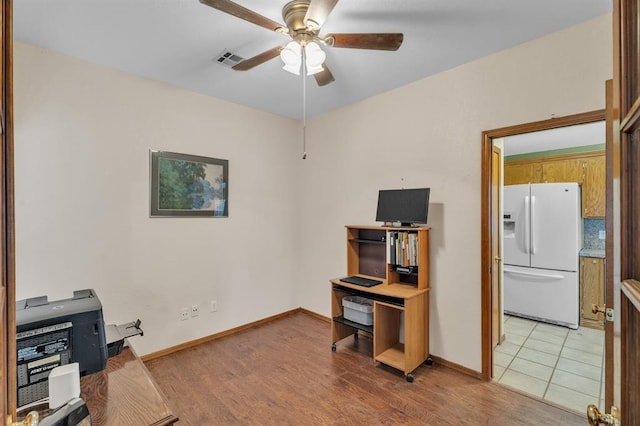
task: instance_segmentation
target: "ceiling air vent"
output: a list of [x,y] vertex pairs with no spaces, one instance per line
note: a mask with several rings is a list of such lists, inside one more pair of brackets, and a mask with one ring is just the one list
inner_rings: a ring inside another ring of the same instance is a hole
[[215,61],[226,66],[231,68],[245,59],[225,49],[222,53],[215,58]]

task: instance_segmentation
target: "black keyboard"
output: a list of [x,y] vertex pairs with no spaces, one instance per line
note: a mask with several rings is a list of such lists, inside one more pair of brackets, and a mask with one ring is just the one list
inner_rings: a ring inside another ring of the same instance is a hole
[[373,279],[366,278],[358,276],[348,276],[350,277],[341,278],[340,281],[348,283],[362,286],[367,287],[371,287],[382,283],[382,281]]

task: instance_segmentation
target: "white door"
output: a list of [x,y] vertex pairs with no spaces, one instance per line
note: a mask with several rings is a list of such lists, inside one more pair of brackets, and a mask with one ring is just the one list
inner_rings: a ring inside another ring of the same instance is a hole
[[581,242],[580,193],[579,186],[575,183],[545,183],[545,184],[531,184],[530,212],[531,222],[530,226],[531,234],[530,241],[531,267],[569,271],[578,271],[579,267],[578,258]]
[[503,242],[504,264],[522,266],[529,266],[529,211],[528,207],[529,203],[529,184],[522,185],[513,185],[505,186],[503,192],[503,220],[504,224],[503,235]]

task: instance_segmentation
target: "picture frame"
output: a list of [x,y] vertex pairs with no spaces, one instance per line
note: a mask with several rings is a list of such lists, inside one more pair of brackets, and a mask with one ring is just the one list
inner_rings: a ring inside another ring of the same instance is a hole
[[229,186],[228,175],[228,160],[178,153],[150,150],[150,217],[228,217],[229,202],[228,197]]

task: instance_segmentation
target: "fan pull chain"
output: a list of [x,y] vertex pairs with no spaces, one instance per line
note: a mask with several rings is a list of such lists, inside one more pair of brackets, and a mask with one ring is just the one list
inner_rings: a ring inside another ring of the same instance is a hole
[[302,55],[302,69],[301,76],[302,74],[303,96],[303,152],[302,159],[305,160],[307,156],[306,147],[306,60],[305,47],[303,46],[301,51]]

